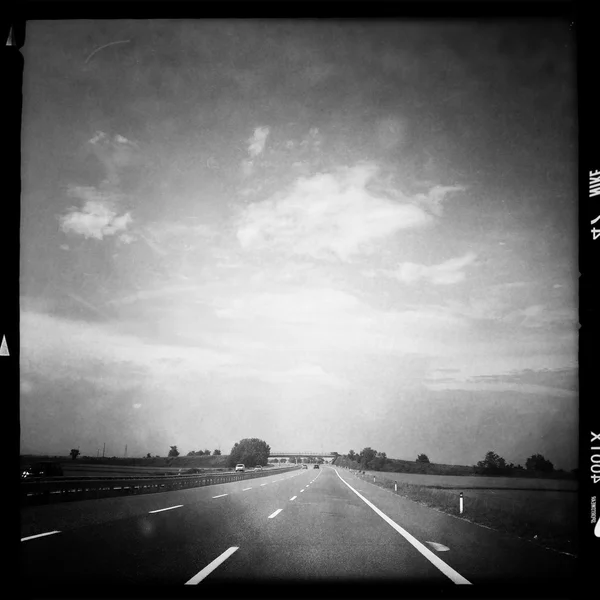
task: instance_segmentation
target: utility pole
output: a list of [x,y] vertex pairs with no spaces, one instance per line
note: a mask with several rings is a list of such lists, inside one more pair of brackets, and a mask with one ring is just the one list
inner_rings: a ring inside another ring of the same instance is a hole
[[124,456],[126,459],[127,455],[127,443],[125,446],[125,451]]
[[97,449],[97,459],[99,456],[99,449]]
[[104,442],[103,449],[103,459],[105,455],[105,444]]

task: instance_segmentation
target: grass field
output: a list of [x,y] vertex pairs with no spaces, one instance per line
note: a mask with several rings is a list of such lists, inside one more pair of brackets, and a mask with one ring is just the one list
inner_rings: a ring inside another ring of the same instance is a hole
[[[442,511],[500,531],[519,536],[559,551],[577,555],[578,549],[578,506],[577,481],[542,479],[519,479],[507,477],[457,476],[444,476],[366,471],[362,478],[377,485],[390,489],[396,484],[398,493],[412,500]],[[463,491],[463,514],[460,513],[459,495]]]
[[534,490],[576,491],[578,487],[578,481],[569,479],[557,479],[502,477],[479,476],[475,475],[466,476],[444,475],[428,475],[412,473],[400,473],[367,471],[367,473],[394,481],[430,487],[455,488],[466,489],[475,488]]

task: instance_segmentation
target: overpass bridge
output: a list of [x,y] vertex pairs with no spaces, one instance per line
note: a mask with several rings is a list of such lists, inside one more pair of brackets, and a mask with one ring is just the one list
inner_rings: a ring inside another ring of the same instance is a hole
[[290,451],[270,451],[269,461],[276,458],[280,460],[285,459],[292,462],[296,459],[300,462],[312,462],[321,457],[325,462],[329,463],[340,453],[334,452],[325,452],[303,451],[298,451],[294,452]]

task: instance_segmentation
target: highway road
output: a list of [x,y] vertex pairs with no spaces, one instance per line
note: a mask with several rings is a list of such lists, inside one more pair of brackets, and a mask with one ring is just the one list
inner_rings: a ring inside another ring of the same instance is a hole
[[459,585],[485,585],[507,581],[522,593],[523,586],[573,585],[576,559],[427,508],[359,479],[345,469],[325,466],[320,469],[296,470],[255,479],[179,491],[22,508],[21,581],[46,591],[59,588],[63,594],[106,586],[119,591],[124,586],[222,586],[227,583],[270,582],[394,582],[419,585],[426,584],[444,588]]

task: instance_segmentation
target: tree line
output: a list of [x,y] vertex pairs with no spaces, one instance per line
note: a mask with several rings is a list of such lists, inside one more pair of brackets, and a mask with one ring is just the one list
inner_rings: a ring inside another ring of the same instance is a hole
[[525,460],[525,466],[518,464],[509,463],[493,451],[488,451],[482,460],[471,467],[463,467],[451,465],[433,465],[428,456],[423,453],[419,454],[413,463],[414,467],[410,467],[410,461],[389,459],[385,452],[378,451],[370,447],[366,447],[358,453],[353,450],[335,460],[333,464],[342,464],[363,470],[399,472],[417,472],[443,474],[451,474],[453,470],[469,471],[474,474],[491,475],[518,475],[522,473],[542,473],[546,474],[556,472],[553,463],[545,458],[542,454],[536,453]]

